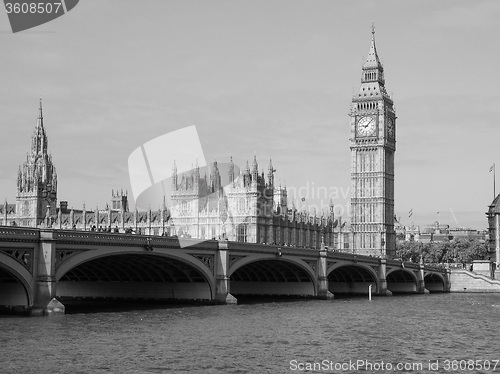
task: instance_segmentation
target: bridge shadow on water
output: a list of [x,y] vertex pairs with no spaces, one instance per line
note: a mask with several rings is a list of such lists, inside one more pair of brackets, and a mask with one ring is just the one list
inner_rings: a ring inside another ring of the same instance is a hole
[[[65,314],[94,313],[111,313],[141,310],[170,309],[215,305],[215,303],[204,300],[165,300],[143,299],[111,298],[61,298],[60,301],[65,305]],[[278,303],[284,303],[301,301],[318,300],[309,296],[291,295],[234,295],[238,301],[236,305],[248,305]],[[351,300],[368,299],[368,294],[358,294],[340,293],[335,295],[335,299],[330,301],[331,302],[338,300]],[[395,293],[390,297],[401,297],[416,296],[416,293]],[[384,297],[386,296],[373,295],[374,298]]]
[[[145,310],[164,309],[172,309],[215,305],[215,303],[204,300],[162,300],[142,299],[86,298],[60,298],[60,301],[65,305],[65,314],[110,313]],[[253,305],[258,304],[281,303],[315,300],[309,296],[285,295],[235,295],[238,301],[237,305]]]
[[[204,306],[215,305],[215,303],[204,300],[170,300],[138,299],[116,298],[59,298],[65,307],[65,314],[83,314],[106,313],[112,313],[166,309],[194,308]],[[296,302],[300,301],[304,302],[318,300],[309,296],[291,295],[234,295],[238,301],[237,305],[253,305],[264,304]],[[335,295],[335,299],[327,302],[357,300],[368,299],[368,294],[355,294],[341,293]],[[9,309],[4,310],[0,309],[1,318],[10,317],[8,316],[17,317],[24,315],[23,313],[15,312]],[[392,297],[414,297],[418,294],[412,293],[395,293]],[[384,297],[386,296],[373,295],[374,298]]]
[[67,298],[60,300],[65,305],[65,314],[75,314],[106,313],[112,313],[144,310],[165,309],[173,309],[191,307],[197,307],[207,305],[207,303],[202,301],[192,300],[187,301],[171,300],[134,299],[111,299],[107,298],[99,299],[72,299]]
[[238,305],[266,304],[267,303],[280,303],[302,301],[315,300],[309,296],[291,295],[234,295],[238,301]]
[[[66,314],[97,313],[111,313],[132,311],[162,309],[170,309],[216,305],[215,303],[204,300],[162,300],[142,299],[86,298],[74,299],[76,298],[59,298],[64,305]],[[301,301],[316,300],[308,296],[286,295],[237,295],[238,305],[246,305],[276,303],[283,303]]]

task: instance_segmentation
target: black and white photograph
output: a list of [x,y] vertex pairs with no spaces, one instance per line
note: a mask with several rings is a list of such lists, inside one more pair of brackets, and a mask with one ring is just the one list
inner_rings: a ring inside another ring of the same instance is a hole
[[500,163],[500,2],[496,0],[366,0],[352,1],[330,0],[4,0],[0,27],[0,373],[228,373],[500,373],[497,328],[500,317],[500,187],[496,182],[496,163]]

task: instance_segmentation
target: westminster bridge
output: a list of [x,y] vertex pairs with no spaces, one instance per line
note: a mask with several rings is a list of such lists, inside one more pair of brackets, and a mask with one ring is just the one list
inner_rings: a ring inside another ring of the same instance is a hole
[[450,273],[447,269],[419,264],[331,251],[327,248],[315,249],[211,240],[207,241],[192,240],[192,245],[186,246],[186,238],[180,243],[175,238],[80,231],[6,227],[0,227],[0,309],[36,315],[64,313],[64,307],[58,300],[132,299],[145,300],[193,300],[209,303],[236,303],[239,296],[254,295],[292,296],[329,299],[342,294],[368,294],[370,284],[373,295],[388,295],[395,293],[450,292]]

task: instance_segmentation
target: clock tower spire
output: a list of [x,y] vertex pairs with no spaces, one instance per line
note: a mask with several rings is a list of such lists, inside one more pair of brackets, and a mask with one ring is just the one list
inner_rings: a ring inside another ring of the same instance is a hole
[[367,58],[362,67],[361,84],[358,93],[352,98],[350,114],[351,136],[350,142],[351,156],[351,211],[352,219],[351,226],[353,233],[353,251],[360,254],[378,256],[395,256],[394,209],[394,175],[395,125],[396,117],[393,102],[385,88],[384,70],[377,53],[375,42],[375,28],[372,24],[372,38]]

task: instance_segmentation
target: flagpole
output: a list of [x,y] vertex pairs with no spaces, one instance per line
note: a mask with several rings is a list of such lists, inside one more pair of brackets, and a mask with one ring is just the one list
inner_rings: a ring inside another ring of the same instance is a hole
[[493,183],[494,195],[493,199],[497,198],[496,197],[496,185],[495,187],[496,181],[496,177],[495,175],[496,171],[496,167],[494,162],[493,167]]

